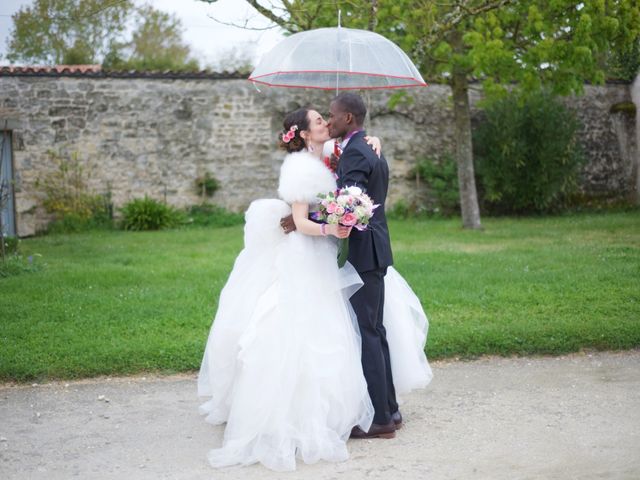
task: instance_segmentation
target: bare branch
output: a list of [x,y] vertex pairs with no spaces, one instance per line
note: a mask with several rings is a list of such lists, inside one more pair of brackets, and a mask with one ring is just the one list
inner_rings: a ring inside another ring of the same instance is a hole
[[[293,33],[297,32],[299,30],[297,26],[290,22],[276,15],[269,9],[260,4],[257,0],[246,0],[249,4],[261,14],[277,25],[286,30]],[[285,0],[283,3],[288,10],[291,6],[289,2]]]
[[250,27],[248,26],[250,19],[248,18],[245,19],[243,24],[238,24],[231,22],[227,22],[220,20],[209,14],[206,14],[208,18],[221,25],[233,27],[242,29],[246,30],[259,31],[263,31],[270,30],[276,28],[280,28],[279,25],[275,24],[269,26],[263,27]]

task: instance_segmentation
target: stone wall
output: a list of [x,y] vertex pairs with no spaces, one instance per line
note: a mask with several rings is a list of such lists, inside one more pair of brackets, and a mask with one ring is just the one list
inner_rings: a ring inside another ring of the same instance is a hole
[[[268,89],[260,91],[244,79],[206,78],[121,78],[82,76],[46,76],[1,74],[0,79],[0,124],[12,131],[17,223],[19,236],[32,235],[45,226],[49,218],[41,206],[42,194],[35,182],[56,168],[47,152],[51,150],[68,155],[77,152],[90,175],[89,188],[98,194],[110,189],[116,208],[131,199],[148,195],[177,206],[186,206],[200,201],[194,182],[196,177],[210,171],[223,185],[210,201],[234,210],[243,210],[253,198],[275,196],[279,168],[283,155],[275,146],[284,114],[300,105],[309,103],[326,113],[332,92]],[[453,121],[448,86],[432,85],[414,92],[414,103],[390,110],[387,103],[390,92],[373,92],[365,94],[370,110],[368,131],[382,138],[392,177],[388,202],[392,204],[399,198],[429,195],[410,173],[417,159],[428,157],[436,159],[453,150]],[[590,159],[583,173],[583,189],[590,194],[625,195],[636,189],[637,156],[635,118],[624,110],[612,110],[613,105],[632,101],[628,84],[609,84],[601,87],[586,86],[585,95],[573,101],[586,127],[581,137]],[[479,94],[473,93],[472,104],[477,102]]]
[[640,73],[633,83],[631,92],[632,100],[636,108],[636,127],[635,131],[636,159],[635,163],[632,167],[632,176],[631,181],[635,183],[635,203],[640,206]]

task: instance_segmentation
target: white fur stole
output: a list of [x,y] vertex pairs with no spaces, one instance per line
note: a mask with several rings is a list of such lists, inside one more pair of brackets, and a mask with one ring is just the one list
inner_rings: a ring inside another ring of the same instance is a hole
[[286,202],[290,204],[296,202],[317,203],[319,194],[326,194],[336,189],[336,182],[332,172],[325,166],[322,160],[315,156],[304,151],[287,154],[281,167],[278,191],[279,196]]

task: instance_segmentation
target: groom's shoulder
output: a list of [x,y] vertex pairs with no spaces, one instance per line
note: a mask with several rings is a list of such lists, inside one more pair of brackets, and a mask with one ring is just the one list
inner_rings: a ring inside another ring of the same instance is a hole
[[360,132],[350,139],[344,153],[348,154],[348,153],[352,152],[355,154],[361,154],[368,158],[369,151],[372,150],[365,140],[366,132]]
[[[375,164],[379,159],[379,158],[375,152],[365,139],[366,133],[362,131],[362,134],[359,134],[352,139],[353,143],[351,150],[354,156],[364,157],[371,165]],[[345,150],[346,154],[350,150]]]

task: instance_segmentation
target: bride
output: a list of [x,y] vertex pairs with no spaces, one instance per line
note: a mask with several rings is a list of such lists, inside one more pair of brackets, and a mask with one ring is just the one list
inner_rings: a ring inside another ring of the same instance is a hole
[[[322,160],[323,145],[329,140],[327,123],[317,111],[301,108],[285,117],[282,146],[288,152],[281,168],[278,192],[280,199],[262,199],[252,202],[245,214],[244,246],[220,295],[218,307],[208,338],[198,377],[198,396],[212,397],[198,408],[208,423],[226,424],[223,445],[208,452],[208,459],[213,467],[258,463],[275,470],[295,470],[297,457],[306,463],[347,460],[346,442],[354,426],[368,432],[374,413],[361,365],[361,342],[357,321],[348,299],[363,283],[350,263],[339,269],[336,262],[338,239],[349,237],[350,228],[336,225],[321,225],[308,219],[310,212],[317,208],[317,195],[336,190],[336,178]],[[400,394],[429,384],[432,374],[424,353],[428,323],[418,299],[398,273],[391,266],[385,278],[386,297],[384,319],[390,351],[395,389]],[[293,214],[296,230],[286,235],[280,227],[280,218]]]

